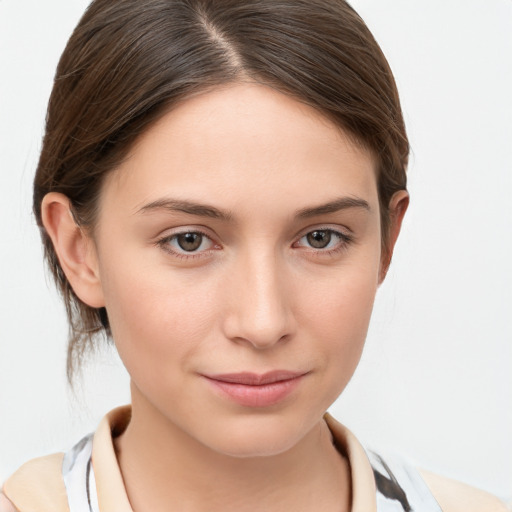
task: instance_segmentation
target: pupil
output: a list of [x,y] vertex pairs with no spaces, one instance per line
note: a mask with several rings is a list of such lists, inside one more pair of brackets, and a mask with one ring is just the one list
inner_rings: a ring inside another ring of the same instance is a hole
[[187,233],[178,235],[177,241],[180,248],[186,251],[193,251],[199,248],[202,242],[202,235],[198,233]]
[[308,242],[312,247],[317,248],[324,248],[330,243],[331,239],[331,233],[328,231],[313,231],[307,235]]

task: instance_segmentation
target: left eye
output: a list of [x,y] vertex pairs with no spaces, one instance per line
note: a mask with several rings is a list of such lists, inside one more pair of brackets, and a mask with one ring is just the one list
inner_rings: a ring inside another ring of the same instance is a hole
[[210,249],[214,245],[211,239],[202,233],[191,231],[176,234],[168,237],[162,241],[168,248],[174,252],[181,253],[194,253]]
[[321,230],[315,230],[308,233],[299,239],[299,245],[309,247],[316,249],[330,249],[335,247],[341,243],[339,242],[345,242],[346,238],[342,234],[330,229],[323,229]]

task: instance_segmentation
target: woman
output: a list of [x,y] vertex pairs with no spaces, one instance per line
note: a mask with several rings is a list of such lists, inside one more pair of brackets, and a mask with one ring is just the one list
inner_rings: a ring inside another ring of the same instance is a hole
[[385,277],[408,203],[405,174],[409,148],[395,85],[386,60],[363,22],[346,3],[329,1],[247,2],[98,0],[92,3],[72,36],[60,62],[49,107],[46,132],[34,188],[34,210],[41,228],[47,259],[64,298],[71,328],[68,363],[70,376],[97,334],[111,336],[131,377],[132,406],[110,412],[93,436],[80,441],[71,451],[27,463],[5,483],[5,510],[168,510],[460,510],[501,510],[493,497],[365,451],[349,431],[324,413],[352,377],[362,350],[376,290]]

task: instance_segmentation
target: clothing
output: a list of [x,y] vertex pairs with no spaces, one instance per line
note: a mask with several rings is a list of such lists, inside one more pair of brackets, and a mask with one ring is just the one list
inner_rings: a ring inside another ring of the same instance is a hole
[[[123,432],[130,420],[131,410],[128,406],[112,410],[101,422],[95,434],[84,438],[65,454],[52,455],[31,461],[20,468],[4,485],[3,492],[21,512],[132,512],[114,450],[113,437]],[[325,418],[332,434],[335,446],[347,456],[351,472],[352,490],[352,512],[442,512],[440,507],[417,470],[396,458],[385,458],[364,449],[350,431],[327,414]]]

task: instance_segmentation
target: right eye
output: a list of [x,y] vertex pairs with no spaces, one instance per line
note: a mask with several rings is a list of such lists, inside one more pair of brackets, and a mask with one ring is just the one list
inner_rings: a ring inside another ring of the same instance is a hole
[[198,255],[215,247],[214,242],[204,233],[197,231],[189,230],[167,236],[158,241],[158,245],[168,252],[184,258]]

